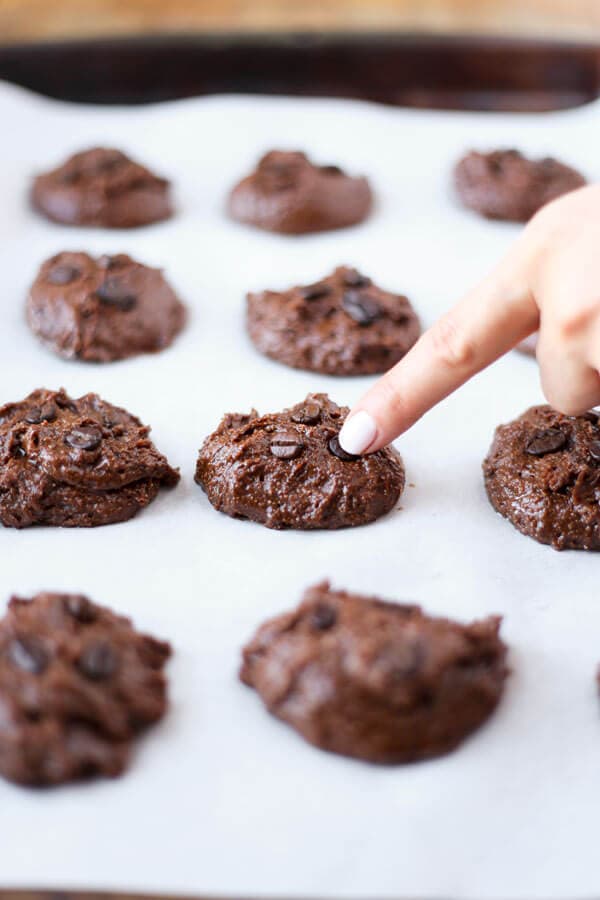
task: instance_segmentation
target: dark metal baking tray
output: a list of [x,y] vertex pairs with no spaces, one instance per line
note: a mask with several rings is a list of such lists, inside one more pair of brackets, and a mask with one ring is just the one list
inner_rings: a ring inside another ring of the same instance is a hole
[[245,93],[348,97],[414,107],[528,111],[564,108],[588,102],[600,94],[600,45],[474,37],[447,37],[371,34],[220,35],[127,39],[2,46],[0,39],[0,78],[63,100],[94,103],[142,103],[214,93]]

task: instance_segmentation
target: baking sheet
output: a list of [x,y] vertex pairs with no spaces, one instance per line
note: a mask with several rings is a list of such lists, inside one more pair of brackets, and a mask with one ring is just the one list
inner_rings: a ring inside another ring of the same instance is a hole
[[[541,399],[535,362],[512,353],[428,415],[398,442],[409,476],[401,510],[370,526],[335,533],[278,533],[216,513],[192,479],[197,447],[226,410],[276,410],[321,389],[341,404],[356,401],[371,379],[338,379],[290,370],[258,356],[243,333],[244,291],[314,281],[342,262],[355,265],[392,290],[405,291],[428,324],[486,271],[518,233],[518,226],[487,223],[456,207],[449,189],[449,168],[465,147],[515,146],[538,155],[554,154],[598,177],[599,107],[535,116],[415,112],[343,101],[217,97],[131,110],[64,106],[0,84],[0,401],[17,400],[38,386],[65,387],[76,395],[92,390],[150,422],[157,445],[183,473],[182,483],[131,522],[95,530],[0,530],[0,590],[2,597],[48,589],[81,591],[134,617],[137,625],[173,642],[172,713],[140,745],[130,772],[122,779],[35,793],[0,782],[0,885],[225,894],[394,898],[588,898],[600,893],[597,822],[600,805],[600,722],[593,678],[600,653],[598,558],[588,553],[558,553],[517,534],[486,502],[479,468],[495,427]],[[265,712],[256,696],[236,680],[240,647],[263,619],[296,603],[304,587],[325,576],[339,586],[421,603],[431,612],[468,619],[503,612],[513,672],[502,705],[488,725],[447,758],[407,767],[377,768],[318,752]],[[190,326],[164,354],[101,367],[61,361],[40,347],[23,324],[23,299],[40,261],[61,249],[128,253],[164,269],[191,310]],[[227,188],[270,147],[303,148],[317,159],[370,175],[378,200],[370,222],[345,232],[292,239],[258,233],[226,221],[222,207]],[[174,179],[178,216],[168,223],[134,232],[66,229],[36,218],[25,203],[29,177],[75,150],[96,144],[116,145]]]

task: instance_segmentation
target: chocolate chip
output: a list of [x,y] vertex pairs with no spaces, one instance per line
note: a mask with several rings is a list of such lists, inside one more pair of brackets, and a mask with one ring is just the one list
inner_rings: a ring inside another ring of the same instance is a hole
[[270,445],[270,451],[276,458],[288,460],[296,458],[303,452],[304,444],[295,433],[281,433],[274,436]]
[[600,461],[600,441],[593,441],[588,447],[588,451],[591,457],[596,461]]
[[310,624],[313,629],[322,631],[330,629],[335,623],[337,619],[336,611],[330,606],[323,603],[318,603],[310,614]]
[[321,407],[316,401],[309,401],[308,402],[295,409],[291,416],[293,422],[300,424],[312,425],[318,423],[321,417]]
[[81,274],[81,271],[75,267],[67,264],[60,264],[53,267],[48,274],[47,279],[48,282],[54,285],[65,285],[70,283],[79,278]]
[[584,413],[577,417],[572,418],[581,418],[593,424],[598,424],[598,415],[595,411],[591,410]]
[[499,175],[503,174],[506,165],[523,159],[522,153],[515,149],[507,149],[509,150],[493,152],[486,157],[487,163],[491,172]]
[[55,398],[56,405],[61,409],[68,409],[68,410],[77,413],[77,406],[67,395],[63,394],[58,394]]
[[359,290],[349,290],[344,293],[342,301],[342,306],[345,312],[355,321],[362,326],[366,326],[371,324],[381,316],[382,312],[380,305],[371,297]]
[[107,277],[96,291],[96,296],[104,303],[108,305],[113,306],[122,311],[129,311],[136,305],[136,296],[123,284],[121,279],[114,277]]
[[304,300],[315,300],[330,295],[332,292],[332,288],[328,285],[324,283],[317,283],[300,288],[300,293]]
[[422,640],[418,637],[406,638],[384,647],[375,660],[375,666],[380,667],[383,672],[389,674],[390,679],[396,682],[402,682],[408,677],[417,673],[423,666],[425,658],[425,650]]
[[114,270],[121,267],[124,263],[123,255],[112,256],[108,255],[104,255],[98,259],[98,267],[109,270]]
[[298,167],[295,162],[281,161],[267,161],[260,164],[259,171],[261,180],[266,188],[273,191],[285,190],[294,187],[297,181]]
[[332,175],[336,176],[344,174],[342,169],[336,165],[325,165],[319,167],[321,172],[325,174]]
[[559,429],[553,428],[538,432],[528,440],[525,450],[527,453],[534,456],[543,456],[547,454],[556,452],[564,448],[567,442],[567,435]]
[[38,406],[33,406],[28,412],[25,417],[25,421],[30,424],[38,424],[43,421],[42,409]]
[[88,624],[94,622],[98,616],[95,607],[88,598],[82,595],[66,595],[64,599],[65,608],[70,615],[82,624]]
[[503,151],[500,151],[495,154],[492,154],[492,158],[497,159],[502,161],[508,159],[517,160],[524,159],[521,153],[518,149],[510,148]]
[[39,424],[44,421],[51,422],[55,420],[58,413],[56,405],[51,400],[41,406],[33,406],[28,412],[25,417],[25,421],[30,424]]
[[371,279],[363,275],[355,269],[347,269],[343,275],[343,281],[346,286],[351,287],[365,287],[371,284]]
[[126,158],[118,151],[112,153],[108,153],[97,159],[94,167],[96,172],[103,173],[112,171],[122,166],[126,162]]
[[90,451],[95,450],[100,444],[102,440],[102,432],[98,427],[91,425],[83,425],[73,429],[71,432],[66,435],[64,440],[67,444],[75,449]]
[[33,674],[41,674],[47,667],[49,660],[46,650],[40,641],[36,637],[26,635],[14,639],[9,646],[9,652],[10,658],[14,665],[23,670]]
[[261,171],[271,174],[279,174],[291,172],[295,170],[294,162],[289,160],[274,159],[265,158],[261,162],[259,167]]
[[338,436],[334,435],[328,442],[328,447],[331,453],[341,460],[346,461],[355,461],[361,457],[347,452],[341,447]]
[[106,641],[98,641],[89,644],[83,651],[78,660],[78,667],[84,676],[92,680],[104,680],[113,675],[117,667],[117,656],[111,645]]

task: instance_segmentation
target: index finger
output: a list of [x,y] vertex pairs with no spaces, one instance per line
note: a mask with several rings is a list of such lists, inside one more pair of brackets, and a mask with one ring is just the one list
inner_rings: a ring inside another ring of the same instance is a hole
[[344,449],[352,453],[372,452],[384,446],[406,430],[435,405],[534,331],[539,323],[539,311],[524,277],[516,277],[511,266],[502,266],[468,294],[451,310],[440,318],[418,341],[405,357],[380,379],[361,399],[348,416],[338,439]]

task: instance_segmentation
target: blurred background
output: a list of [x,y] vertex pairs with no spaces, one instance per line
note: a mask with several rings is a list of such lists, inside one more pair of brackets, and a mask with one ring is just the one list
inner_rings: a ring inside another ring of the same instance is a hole
[[600,35],[600,0],[86,0],[0,0],[0,43],[74,38],[226,31],[262,32],[267,31],[389,31],[446,34],[474,34],[537,37],[560,40],[595,41]]
[[0,78],[59,99],[98,103],[140,103],[217,93],[242,93],[348,97],[416,107],[527,111],[566,108],[587,102],[600,96],[600,0],[0,0]]

